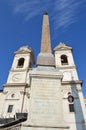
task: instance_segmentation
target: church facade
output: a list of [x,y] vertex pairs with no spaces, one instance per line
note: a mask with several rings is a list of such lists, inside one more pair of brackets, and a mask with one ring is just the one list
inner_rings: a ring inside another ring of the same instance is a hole
[[8,78],[6,84],[3,85],[4,88],[3,91],[0,91],[0,129],[3,130],[86,130],[86,108],[82,92],[82,82],[78,77],[76,66],[74,62],[72,51],[72,47],[69,46],[63,43],[58,44],[54,49],[54,54],[52,53],[51,46],[50,38],[49,21],[48,15],[46,12],[43,17],[42,34],[41,47],[40,52],[37,57],[36,67],[34,68],[33,69],[34,61],[34,55],[33,51],[30,47],[26,46],[21,47],[14,53],[14,57],[12,66],[9,72]]

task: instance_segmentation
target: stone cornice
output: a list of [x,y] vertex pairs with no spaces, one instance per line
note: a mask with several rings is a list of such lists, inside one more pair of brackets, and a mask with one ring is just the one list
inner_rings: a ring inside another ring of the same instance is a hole
[[3,84],[3,87],[15,87],[13,86],[19,87],[23,87],[23,86],[27,87],[29,85],[26,83],[6,83],[8,84]]
[[74,66],[64,66],[60,67],[58,66],[55,68],[62,69],[76,69],[78,67]]
[[20,68],[14,69],[11,68],[10,72],[23,72],[31,70],[33,70],[33,68],[28,68],[24,69]]
[[77,80],[73,81],[62,81],[62,85],[74,84],[78,84],[82,85],[83,81],[81,80]]
[[39,73],[34,74],[36,73],[32,73],[31,72],[30,77],[36,77],[43,78],[47,78],[58,79],[62,79],[63,76],[61,75],[53,74],[53,71],[52,74],[47,74],[49,73],[43,74],[45,73],[37,74]]
[[30,127],[35,128],[33,127],[40,128],[47,128],[60,129],[69,129],[71,127],[61,124],[62,125],[52,126],[44,126],[38,125],[40,126],[36,125],[26,125],[22,124],[22,126]]

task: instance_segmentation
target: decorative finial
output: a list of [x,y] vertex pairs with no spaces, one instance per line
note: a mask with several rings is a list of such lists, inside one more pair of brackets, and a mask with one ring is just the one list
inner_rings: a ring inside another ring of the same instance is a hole
[[44,15],[48,15],[47,10],[46,12],[45,10]]

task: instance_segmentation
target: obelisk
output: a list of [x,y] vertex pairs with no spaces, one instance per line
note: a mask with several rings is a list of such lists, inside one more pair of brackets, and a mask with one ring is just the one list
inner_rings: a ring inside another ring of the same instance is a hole
[[37,59],[37,65],[40,66],[55,66],[54,57],[51,50],[51,45],[50,34],[49,21],[48,14],[46,11],[43,16],[42,32],[41,49]]

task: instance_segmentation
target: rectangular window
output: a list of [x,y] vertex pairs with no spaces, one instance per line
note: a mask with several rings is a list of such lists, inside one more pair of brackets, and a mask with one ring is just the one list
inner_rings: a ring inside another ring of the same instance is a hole
[[69,110],[70,112],[74,112],[74,104],[69,104]]
[[6,112],[11,113],[13,109],[13,105],[9,105],[8,107],[8,111]]

